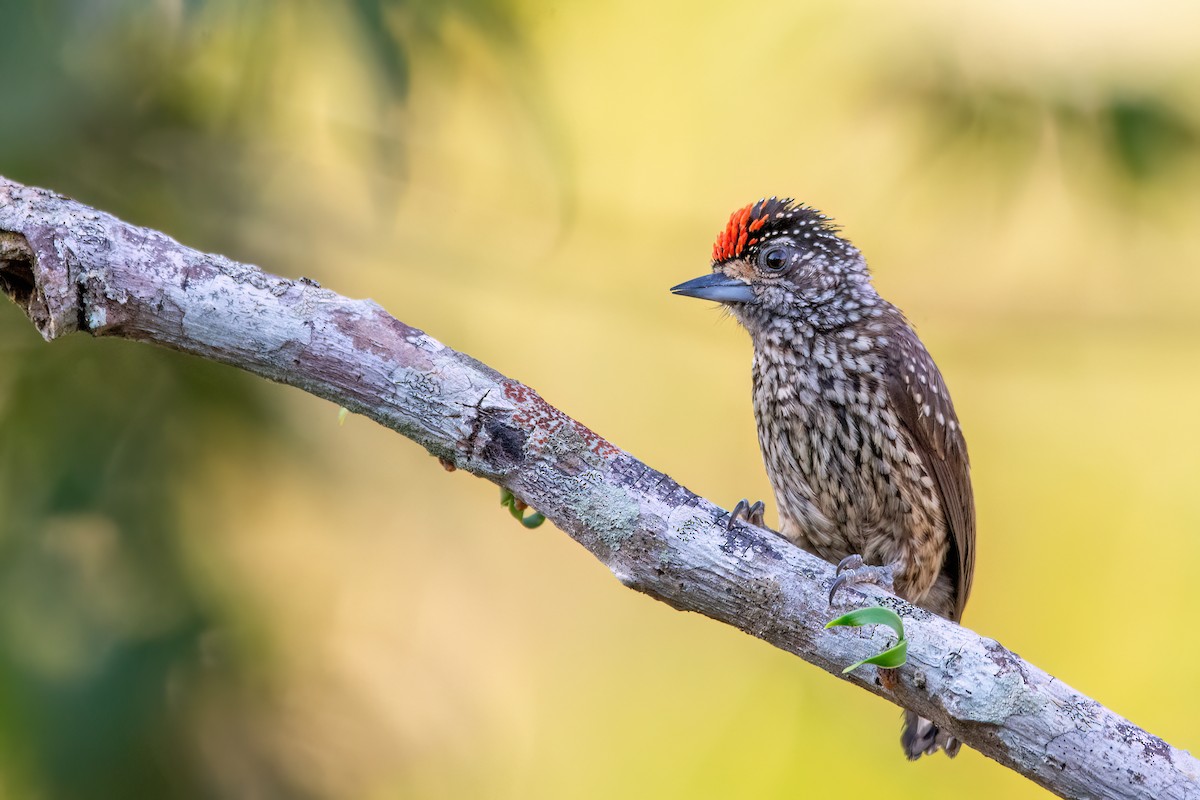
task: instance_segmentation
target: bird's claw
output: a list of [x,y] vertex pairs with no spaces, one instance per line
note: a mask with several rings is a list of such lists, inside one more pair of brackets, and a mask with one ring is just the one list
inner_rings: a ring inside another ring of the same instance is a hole
[[852,554],[842,559],[835,568],[835,579],[831,586],[829,594],[829,603],[832,607],[836,595],[841,589],[864,584],[871,584],[881,587],[890,593],[894,593],[894,568],[889,565],[880,566],[866,565],[860,554]]
[[748,524],[758,527],[765,527],[765,506],[762,500],[750,504],[747,499],[741,499],[730,513],[726,524],[727,530],[732,530],[738,519],[744,519]]

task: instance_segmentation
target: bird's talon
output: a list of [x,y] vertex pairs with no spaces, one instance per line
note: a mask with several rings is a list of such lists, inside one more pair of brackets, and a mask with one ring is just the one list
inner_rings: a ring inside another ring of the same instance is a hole
[[873,584],[890,593],[894,593],[894,567],[890,565],[878,566],[865,564],[861,556],[857,554],[851,554],[840,561],[835,569],[835,579],[831,585],[828,604],[832,605],[835,597],[840,589],[865,584]]
[[832,607],[835,596],[839,590],[847,581],[850,575],[839,575],[833,582],[830,589],[828,597],[828,604]]
[[748,504],[746,499],[741,499],[730,512],[726,521],[726,530],[733,530],[739,518],[744,515],[748,510]]
[[764,527],[765,505],[761,500],[750,505],[747,499],[743,499],[738,502],[730,513],[726,525],[727,530],[732,530],[739,519],[744,519],[748,524],[759,527]]
[[856,570],[865,565],[860,554],[852,554],[843,558],[837,565],[835,571],[835,575],[841,575],[842,572],[848,570]]

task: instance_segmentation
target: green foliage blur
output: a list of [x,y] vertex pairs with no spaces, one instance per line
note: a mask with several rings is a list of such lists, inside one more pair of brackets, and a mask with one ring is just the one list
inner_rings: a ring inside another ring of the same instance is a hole
[[[254,663],[265,656],[252,642],[220,642],[241,613],[196,566],[185,537],[204,535],[181,520],[180,495],[195,489],[202,467],[219,458],[259,459],[255,452],[290,436],[256,379],[200,361],[123,342],[70,340],[48,347],[9,309],[0,319],[4,339],[0,438],[0,599],[0,746],[5,797],[213,797],[246,791],[301,797],[311,794],[260,753],[247,756],[249,775],[239,787],[224,786],[206,769],[194,731],[198,724],[197,698],[209,692],[252,698],[223,722],[236,725],[229,742],[246,745],[236,717],[255,711]],[[254,215],[260,170],[287,166],[276,149],[279,106],[292,79],[278,55],[305,42],[321,47],[324,26],[338,26],[343,46],[354,47],[377,115],[383,119],[407,99],[411,58],[436,56],[440,29],[451,16],[479,26],[499,43],[512,41],[507,12],[487,0],[417,3],[359,0],[324,9],[320,3],[209,1],[174,3],[52,1],[8,4],[0,11],[0,70],[11,79],[0,94],[7,121],[0,129],[0,171],[13,178],[62,191],[217,252],[247,251],[241,220]],[[377,142],[371,157],[391,169],[405,147],[402,127]]]
[[[709,244],[731,210],[766,194],[793,195],[835,216],[868,257],[882,292],[908,312],[946,374],[969,440],[979,512],[979,564],[966,622],[1182,748],[1200,743],[1197,704],[1169,681],[1148,679],[1163,654],[1185,665],[1200,655],[1153,607],[1188,607],[1200,552],[1200,423],[1193,422],[1200,346],[1200,113],[1195,38],[1200,10],[1163,0],[1128,8],[1080,3],[759,3],[752,7],[686,3],[553,4],[531,0],[37,0],[0,6],[0,175],[56,190],[197,247],[378,301],[401,319],[521,380],[620,445],[719,503],[769,495],[750,420],[748,342],[730,321],[666,290],[706,270]],[[0,306],[0,796],[58,798],[798,797],[832,795],[1031,797],[1045,793],[972,752],[908,765],[899,751],[900,712],[740,633],[630,594],[550,525],[527,532],[496,505],[495,487],[441,468],[416,446],[314,398],[166,350],[80,336],[46,345],[12,304]],[[1123,632],[1101,664],[1088,648]]]

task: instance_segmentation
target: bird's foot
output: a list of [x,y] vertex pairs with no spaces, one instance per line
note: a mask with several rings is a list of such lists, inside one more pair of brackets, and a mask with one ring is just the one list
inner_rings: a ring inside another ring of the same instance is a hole
[[890,593],[894,593],[894,582],[895,568],[890,565],[877,566],[873,565],[866,565],[860,554],[852,554],[842,559],[838,564],[835,570],[835,579],[832,584],[829,594],[829,604],[832,605],[836,594],[842,589],[863,584],[871,584],[881,587]]
[[741,499],[731,512],[726,524],[727,529],[732,530],[738,519],[744,519],[748,524],[758,527],[765,527],[765,504],[761,501],[750,504],[747,499]]

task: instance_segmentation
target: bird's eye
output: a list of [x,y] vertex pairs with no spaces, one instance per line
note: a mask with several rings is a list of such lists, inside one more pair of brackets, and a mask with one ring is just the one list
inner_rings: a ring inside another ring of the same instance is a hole
[[790,254],[788,248],[780,246],[776,246],[767,249],[762,252],[759,259],[760,265],[765,271],[777,272],[786,267],[790,259]]

